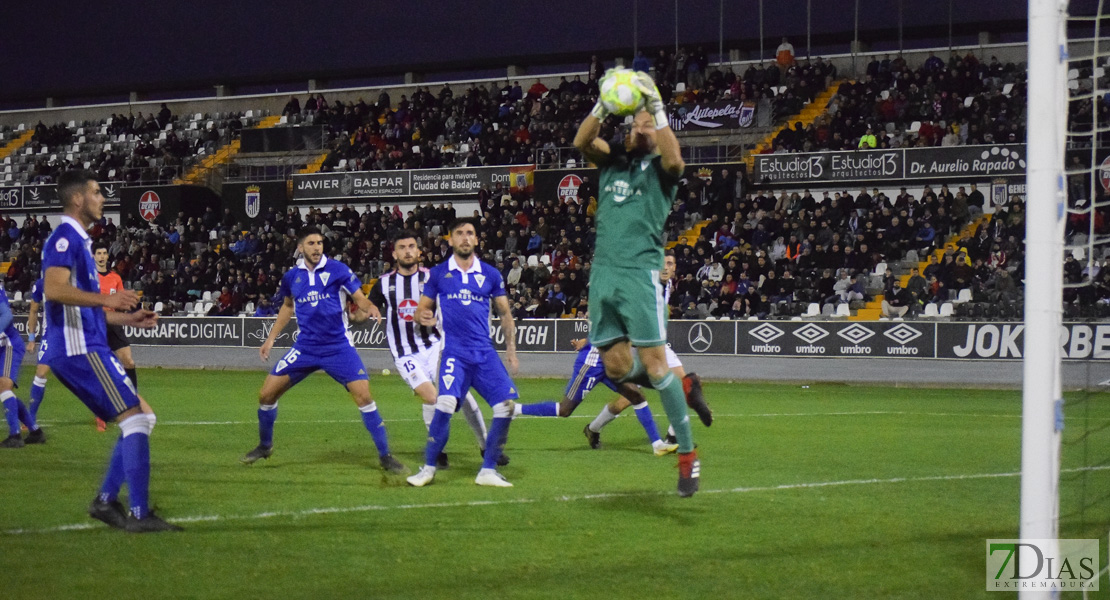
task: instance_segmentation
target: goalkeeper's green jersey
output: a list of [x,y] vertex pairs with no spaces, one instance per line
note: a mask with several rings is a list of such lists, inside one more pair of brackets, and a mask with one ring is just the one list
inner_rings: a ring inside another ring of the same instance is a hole
[[613,144],[608,161],[600,165],[598,208],[595,216],[597,231],[593,265],[638,268],[657,270],[663,267],[663,230],[676,196],[679,179],[663,169],[660,154],[629,153],[622,145]]

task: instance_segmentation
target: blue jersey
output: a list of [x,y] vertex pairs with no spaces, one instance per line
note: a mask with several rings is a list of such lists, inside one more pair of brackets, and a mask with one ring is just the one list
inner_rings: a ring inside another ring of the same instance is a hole
[[[13,319],[0,333],[0,347],[12,347],[18,350],[21,358],[25,348],[25,344],[23,340],[22,335],[16,327]],[[2,306],[0,313],[11,315],[12,311],[6,294],[0,291],[0,303]],[[16,369],[18,369],[18,363],[16,363]]]
[[481,350],[492,348],[489,327],[489,318],[492,298],[506,295],[503,277],[495,268],[475,258],[469,270],[462,271],[452,254],[448,261],[432,268],[425,283],[422,295],[434,300],[441,309],[445,347]]
[[299,331],[295,345],[303,347],[311,347],[315,354],[329,354],[354,346],[348,328],[348,320],[346,307],[348,296],[358,291],[362,284],[348,266],[338,261],[328,260],[325,255],[314,269],[310,270],[302,259],[286,273],[282,280],[277,294],[279,298],[290,297],[293,301]]
[[[49,365],[53,359],[83,355],[98,349],[110,354],[107,340],[105,312],[100,306],[88,307],[70,306],[47,300],[45,304],[47,349],[42,360]],[[99,280],[91,249],[92,241],[80,223],[68,216],[62,216],[62,222],[53,232],[44,244],[42,266],[43,274],[51,267],[61,267],[70,270],[69,283],[81,291],[100,294]]]
[[44,281],[41,277],[32,284],[31,294],[32,300],[36,303],[42,305],[43,303],[43,297]]

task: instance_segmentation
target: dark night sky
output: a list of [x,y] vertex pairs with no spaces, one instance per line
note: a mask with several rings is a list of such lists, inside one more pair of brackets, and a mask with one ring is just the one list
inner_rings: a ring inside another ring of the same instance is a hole
[[[0,99],[109,94],[131,90],[204,88],[220,83],[239,85],[320,79],[356,79],[409,70],[481,69],[515,63],[579,63],[592,51],[605,58],[631,54],[633,37],[632,0],[468,1],[322,2],[278,0],[262,3],[227,0],[164,0],[143,3],[91,2],[63,11],[50,3],[7,0],[0,47]],[[954,1],[955,24],[967,33],[1008,27],[1019,38],[1027,7],[1023,0]],[[713,53],[717,45],[719,0],[680,0],[678,20],[679,38],[683,44],[704,44]],[[766,44],[770,53],[782,35],[789,35],[799,51],[804,47],[806,0],[764,1]],[[831,36],[822,50],[846,51],[852,27],[852,1],[813,0],[813,36]],[[947,44],[948,2],[944,0],[903,1],[907,37],[931,38],[934,43]],[[639,0],[639,45],[647,48],[674,45],[674,0]],[[726,47],[758,46],[757,0],[724,0]],[[860,0],[862,40],[896,39],[899,3],[895,0]]]

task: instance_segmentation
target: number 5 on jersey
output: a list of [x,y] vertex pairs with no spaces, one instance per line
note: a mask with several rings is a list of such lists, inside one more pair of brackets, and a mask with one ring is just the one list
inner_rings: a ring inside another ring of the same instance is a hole
[[455,379],[455,378],[452,374],[455,368],[455,358],[448,358],[445,363],[445,370],[442,379],[445,389],[450,389]]

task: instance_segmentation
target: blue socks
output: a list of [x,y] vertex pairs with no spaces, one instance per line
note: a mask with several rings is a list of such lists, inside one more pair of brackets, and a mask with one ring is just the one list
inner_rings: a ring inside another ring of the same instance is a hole
[[378,451],[379,455],[383,457],[390,454],[386,430],[384,426],[383,420],[377,410],[375,401],[365,406],[359,407],[365,427],[369,432]]
[[653,415],[647,402],[646,401],[638,406],[633,406],[637,418],[643,427],[648,437],[650,442],[654,443],[661,440]]
[[483,462],[483,469],[496,469],[497,465],[497,461],[500,457],[507,438],[509,426],[512,420],[511,417],[494,417],[490,425]]
[[425,452],[425,465],[435,467],[438,457],[445,447],[448,440],[450,428],[450,420],[453,413],[444,412],[437,409],[429,426],[428,437],[428,441]]
[[11,391],[0,394],[0,399],[2,399],[6,419],[9,429],[9,436],[20,434],[20,409],[22,404],[19,400]]
[[45,391],[46,379],[35,376],[30,394],[31,401],[30,404],[30,415],[33,420],[37,420],[37,413],[44,398]]
[[557,402],[539,402],[541,403],[525,404],[521,405],[522,414],[530,416],[547,417],[554,417],[558,416],[558,408],[559,406]]
[[[122,461],[124,474],[128,485],[131,510],[133,515],[137,519],[143,519],[149,512],[148,499],[150,471],[149,434],[139,432],[134,432],[123,437],[117,445],[121,448]],[[110,465],[109,474],[112,469]]]
[[260,405],[258,411],[259,431],[260,445],[266,447],[272,447],[273,443],[273,434],[274,426],[277,416],[277,403],[270,405]]
[[97,499],[103,502],[110,502],[117,499],[121,487],[124,481],[125,477],[123,462],[123,439],[121,436],[117,441],[110,459],[109,465]]

